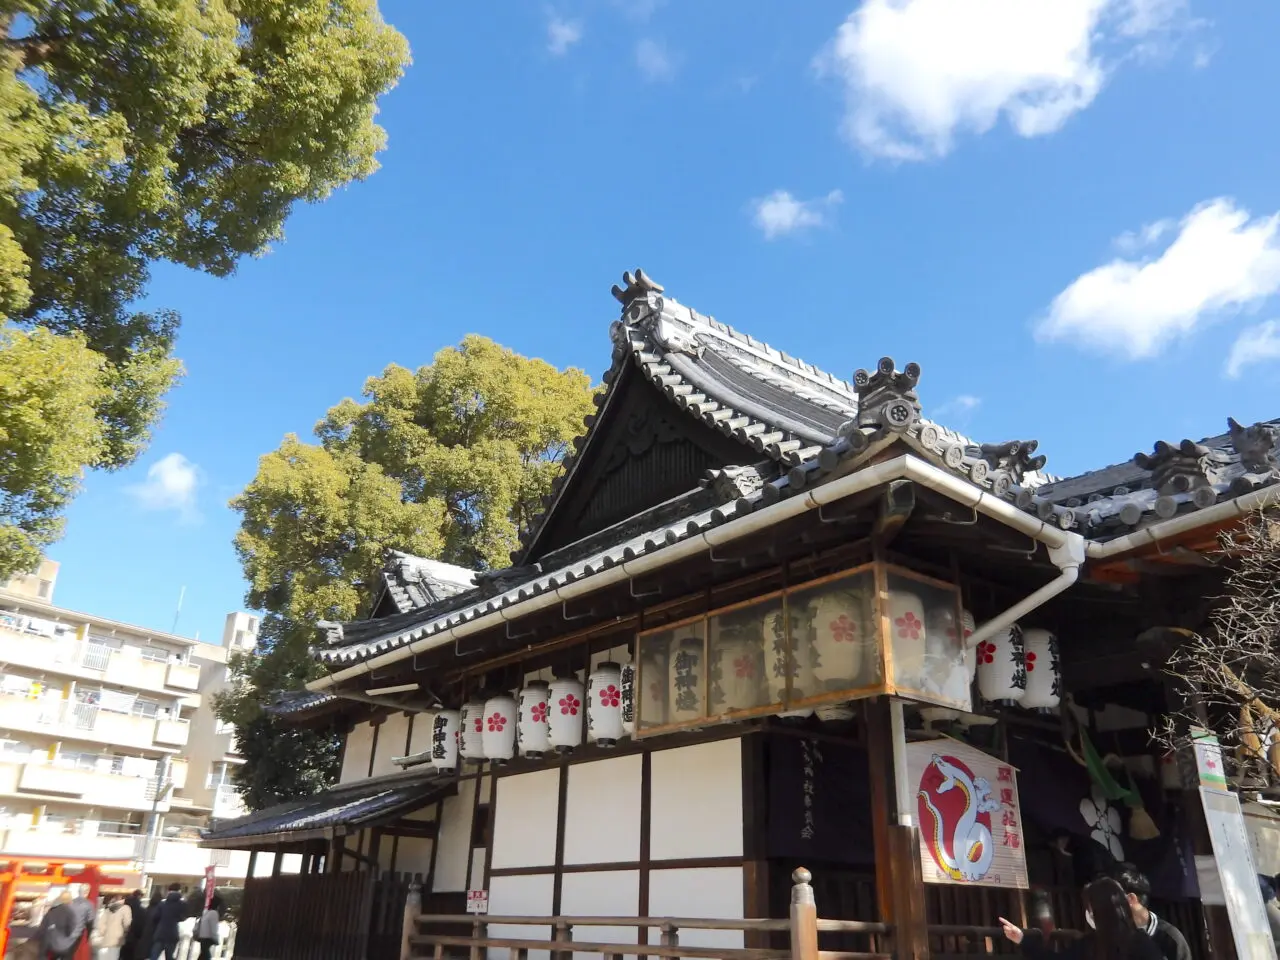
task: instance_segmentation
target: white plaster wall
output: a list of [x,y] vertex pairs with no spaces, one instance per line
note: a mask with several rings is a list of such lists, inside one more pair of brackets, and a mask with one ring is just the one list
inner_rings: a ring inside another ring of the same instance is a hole
[[405,756],[405,748],[408,735],[408,717],[401,712],[386,717],[379,731],[376,754],[373,767],[373,777],[400,772],[400,768],[392,763],[392,758]]
[[568,864],[587,864],[636,861],[640,860],[641,755],[635,754],[569,766],[566,802],[564,862]]
[[446,798],[443,803],[441,823],[439,828],[437,841],[439,845],[432,888],[436,892],[460,892],[466,889],[467,869],[471,848],[472,815],[474,806],[476,783],[475,779],[459,781],[457,794]]
[[417,713],[413,718],[409,754],[412,755],[424,752],[430,748],[435,715],[434,713]]
[[[567,916],[609,916],[618,917],[637,916],[639,903],[639,871],[601,871],[595,872],[564,874],[562,879],[561,914]],[[576,940],[606,943],[635,944],[637,939],[637,930],[634,926],[614,927],[577,926],[572,934]],[[602,960],[602,954],[579,953],[576,960]]]
[[741,856],[743,833],[741,740],[735,738],[654,752],[651,761],[651,799],[650,852],[651,860]]
[[494,811],[492,868],[519,868],[555,865],[559,769],[552,768],[534,772],[499,778],[497,782],[497,801]]
[[[407,872],[420,874],[425,878],[430,869],[431,853],[433,841],[428,838],[400,837],[396,853],[395,870],[400,873]],[[382,851],[380,859],[385,870],[390,868],[391,838],[384,838]]]
[[[253,877],[269,877],[273,875],[274,863],[274,854],[259,854],[254,866]],[[300,873],[302,857],[297,854],[284,854],[281,865],[281,873],[288,874]]]
[[[548,916],[552,915],[554,879],[551,874],[493,877],[489,890],[489,913],[495,915],[518,916]],[[488,927],[489,935],[494,938],[521,938],[549,940],[551,935],[550,925],[536,926],[494,924]],[[488,951],[489,960],[507,960],[508,950],[495,948]],[[528,953],[529,960],[550,960],[548,951],[532,951]]]
[[368,722],[357,725],[347,734],[340,779],[340,784],[367,779],[370,759],[373,747],[374,729]]
[[[669,869],[651,869],[649,877],[649,915],[655,917],[668,916],[713,919],[742,919],[744,914],[742,869],[738,867]],[[690,946],[741,948],[744,943],[742,931],[700,930],[681,930],[679,934],[680,944]],[[649,943],[659,943],[660,930],[650,928]]]

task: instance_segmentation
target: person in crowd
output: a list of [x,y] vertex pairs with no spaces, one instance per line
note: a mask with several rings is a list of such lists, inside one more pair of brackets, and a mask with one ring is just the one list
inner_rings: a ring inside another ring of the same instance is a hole
[[1036,929],[1024,930],[1004,918],[998,918],[1006,939],[1021,946],[1022,954],[1035,960],[1162,960],[1162,954],[1151,937],[1137,926],[1124,891],[1114,879],[1106,878],[1090,883],[1084,890],[1085,922],[1089,930],[1084,936],[1069,944],[1062,952],[1055,953],[1043,933]]
[[46,960],[72,960],[86,931],[79,911],[73,908],[73,898],[69,892],[63,892],[57,901],[45,914],[41,922],[40,933],[41,951]]
[[1170,922],[1157,916],[1149,907],[1150,884],[1146,876],[1131,863],[1123,863],[1118,865],[1114,878],[1125,892],[1136,925],[1147,933],[1159,948],[1165,960],[1193,960],[1190,948],[1183,934]]
[[120,955],[123,960],[138,960],[138,947],[145,924],[146,909],[143,900],[143,890],[134,890],[124,901],[125,908],[129,911],[130,919],[126,936]]
[[71,907],[74,912],[81,927],[82,933],[89,936],[93,935],[97,912],[93,903],[83,894],[83,888],[79,888],[71,902]]
[[150,960],[156,924],[163,898],[161,891],[155,890],[143,914],[143,922],[135,948],[134,960]]
[[180,884],[174,883],[169,886],[168,892],[156,911],[150,956],[149,960],[158,960],[162,953],[166,960],[177,960],[177,950],[180,937],[179,925],[186,918],[187,910]]
[[1280,901],[1277,897],[1276,877],[1271,877],[1259,875],[1258,878],[1260,890],[1273,942],[1280,950]]
[[200,945],[199,960],[211,960],[213,949],[219,945],[221,938],[221,924],[224,912],[224,903],[221,897],[215,891],[210,899],[209,904],[200,915],[195,932],[195,939]]
[[122,897],[108,897],[96,920],[95,928],[97,952],[97,960],[119,960],[132,924],[132,912]]

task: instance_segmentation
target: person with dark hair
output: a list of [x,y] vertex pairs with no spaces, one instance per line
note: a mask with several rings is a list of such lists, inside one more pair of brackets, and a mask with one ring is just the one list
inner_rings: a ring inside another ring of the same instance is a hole
[[1036,929],[1024,930],[1004,918],[998,918],[1006,939],[1021,946],[1023,955],[1038,960],[1163,960],[1160,950],[1149,936],[1136,925],[1124,891],[1114,879],[1101,879],[1084,887],[1085,921],[1090,930],[1085,936],[1075,941],[1059,954],[1054,952],[1042,932]]
[[1160,949],[1165,960],[1192,960],[1192,955],[1186,939],[1174,925],[1159,917],[1149,909],[1150,884],[1146,876],[1131,863],[1122,863],[1117,866],[1114,877],[1125,893],[1136,925],[1147,933]]
[[142,938],[144,932],[146,909],[143,903],[143,891],[135,889],[125,900],[125,906],[130,912],[130,921],[123,946],[120,954],[121,960],[138,960],[138,945]]
[[166,960],[177,960],[178,944],[180,937],[179,925],[188,915],[180,884],[174,883],[169,886],[167,895],[160,904],[156,912],[154,930],[149,960],[158,960],[162,953]]

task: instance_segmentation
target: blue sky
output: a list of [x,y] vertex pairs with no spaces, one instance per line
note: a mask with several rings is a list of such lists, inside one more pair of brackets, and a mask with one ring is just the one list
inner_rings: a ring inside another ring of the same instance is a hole
[[1280,130],[1269,104],[1280,87],[1280,4],[1163,0],[808,0],[804,3],[609,1],[502,6],[383,0],[383,14],[410,38],[415,63],[381,107],[390,142],[377,175],[291,217],[286,241],[222,281],[169,267],[156,270],[149,301],[182,312],[180,352],[189,370],[148,453],[129,472],[90,475],[52,557],[62,562],[59,603],[167,630],[185,585],[179,631],[212,639],[245,590],[231,544],[236,518],[225,506],[287,431],[307,434],[324,411],[390,362],[415,367],[472,331],[521,351],[599,375],[609,363],[610,284],[639,265],[679,300],[843,376],[886,355],[921,364],[925,411],[985,441],[1038,437],[1052,472],[1070,474],[1128,458],[1155,442],[1220,433],[1229,414],[1244,422],[1280,415]]

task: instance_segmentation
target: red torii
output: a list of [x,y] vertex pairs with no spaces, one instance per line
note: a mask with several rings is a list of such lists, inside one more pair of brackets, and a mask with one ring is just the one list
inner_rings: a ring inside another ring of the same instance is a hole
[[[100,891],[101,886],[122,886],[126,882],[124,877],[104,874],[104,868],[127,868],[130,861],[118,859],[57,858],[0,854],[0,958],[7,950],[10,934],[9,927],[14,903],[19,887],[24,884],[63,885],[73,883],[85,885],[89,888],[85,897],[97,908]],[[86,937],[81,943],[76,955],[76,960],[89,960],[90,953]]]

